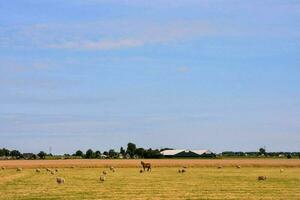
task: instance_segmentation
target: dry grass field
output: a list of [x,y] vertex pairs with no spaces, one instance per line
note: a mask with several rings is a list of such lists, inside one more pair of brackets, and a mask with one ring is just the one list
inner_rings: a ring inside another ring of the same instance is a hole
[[[152,172],[140,173],[139,160],[103,160],[99,161],[93,160],[64,160],[60,161],[1,161],[0,166],[6,166],[6,170],[0,170],[0,199],[115,199],[209,199],[300,199],[300,171],[299,160],[147,160],[147,162],[152,162],[154,166]],[[104,169],[108,172],[105,181],[101,182],[98,178]],[[184,165],[188,166],[186,173],[178,173],[178,168]],[[51,170],[54,170],[54,166],[59,167],[55,174],[46,171],[45,167],[52,167]],[[56,177],[62,177],[66,180],[64,184],[57,184]],[[112,172],[107,168],[110,164],[116,167],[116,172]],[[262,181],[258,181],[257,176],[266,176],[268,180]],[[41,170],[40,174],[35,171],[37,165]],[[16,167],[25,168],[21,171],[17,173]],[[216,168],[220,165],[225,166],[220,169]],[[236,168],[235,165],[241,165],[240,169]],[[283,167],[284,171],[280,172]]]

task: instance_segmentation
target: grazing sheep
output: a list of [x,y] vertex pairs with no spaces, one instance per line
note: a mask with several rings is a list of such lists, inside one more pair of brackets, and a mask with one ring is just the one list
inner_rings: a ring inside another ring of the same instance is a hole
[[65,183],[65,179],[60,177],[57,177],[56,180],[57,183],[60,184],[64,184]]
[[186,169],[180,169],[179,168],[178,173],[185,173],[186,171]]
[[143,173],[143,170],[141,168],[140,173]]
[[46,168],[47,173],[48,172],[50,172],[52,171],[48,168]]
[[5,167],[1,167],[2,170],[5,170]]
[[222,166],[218,166],[218,169],[222,169],[223,167]]
[[53,175],[56,173],[53,171],[50,172],[52,176]]
[[242,167],[239,165],[237,165],[236,168],[239,169]]
[[100,181],[103,182],[105,181],[106,177],[103,175],[100,176]]
[[187,169],[187,166],[184,166],[181,168],[186,169]]
[[284,169],[280,169],[280,173],[283,173],[284,171]]
[[41,171],[41,170],[37,168],[35,171],[38,173],[42,172]]
[[265,176],[259,176],[258,179],[259,181],[263,181],[267,180],[267,177]]
[[107,171],[103,171],[102,173],[103,175],[107,175]]
[[55,169],[55,172],[58,172],[58,169]]
[[20,172],[22,171],[22,168],[17,168],[17,171]]

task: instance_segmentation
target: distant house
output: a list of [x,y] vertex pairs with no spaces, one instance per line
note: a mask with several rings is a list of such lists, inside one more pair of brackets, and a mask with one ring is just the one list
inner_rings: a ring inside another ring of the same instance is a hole
[[160,153],[165,157],[170,158],[197,158],[211,157],[215,157],[215,154],[209,150],[193,150],[182,149],[178,150],[165,150]]
[[28,160],[32,159],[36,159],[36,155],[32,153],[23,153],[22,156],[24,159]]

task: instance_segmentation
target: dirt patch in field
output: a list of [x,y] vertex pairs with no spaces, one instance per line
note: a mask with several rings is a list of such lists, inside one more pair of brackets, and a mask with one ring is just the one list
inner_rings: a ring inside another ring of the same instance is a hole
[[[148,159],[144,162],[149,162],[155,167],[180,167],[184,166],[191,167],[215,167],[220,166],[227,167],[236,166],[238,165],[242,167],[300,167],[300,159],[223,159],[225,160],[217,159],[213,160],[193,159]],[[14,168],[18,167],[27,168],[34,168],[38,167],[42,168],[47,167],[88,167],[106,167],[110,166],[119,167],[140,167],[141,160],[137,159],[131,160],[97,160],[95,159],[91,160],[79,159],[74,160],[20,160],[0,161],[0,167],[3,166],[7,168]]]

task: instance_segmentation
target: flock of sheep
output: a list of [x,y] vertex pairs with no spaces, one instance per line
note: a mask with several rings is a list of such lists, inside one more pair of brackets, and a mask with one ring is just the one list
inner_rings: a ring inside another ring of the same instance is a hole
[[[99,182],[104,182],[106,180],[106,176],[108,173],[105,169],[101,174],[99,180],[101,181]],[[52,169],[46,168],[46,172],[48,172],[52,175],[56,175],[54,174],[58,172],[58,169]],[[61,177],[57,177],[56,180],[57,184],[63,184],[65,183],[65,179]],[[178,169],[178,173],[186,173],[187,171],[187,167],[185,166],[181,167],[183,168]],[[257,179],[259,181],[263,181],[267,180],[267,177],[265,176],[258,176]],[[112,165],[111,167],[110,165],[109,170],[114,173],[116,170]],[[41,171],[42,170],[38,168],[34,170],[36,173],[40,173]],[[21,172],[23,169],[19,167],[15,170],[18,172]],[[142,163],[143,169],[143,171],[141,168],[140,173],[146,172],[145,171],[145,169],[143,164]],[[239,169],[242,167],[239,165],[237,165],[236,168]],[[280,169],[280,173],[283,173],[284,171],[284,169]],[[220,169],[224,168],[221,166],[216,167],[219,169]],[[3,170],[7,169],[5,167],[1,167],[2,171]],[[150,165],[150,170],[151,168],[151,163]],[[72,168],[74,168],[73,166]]]

